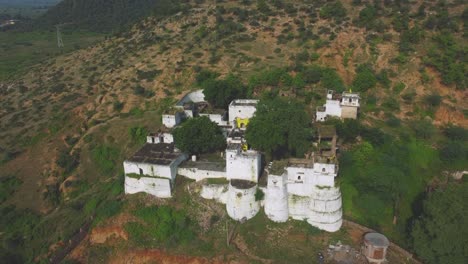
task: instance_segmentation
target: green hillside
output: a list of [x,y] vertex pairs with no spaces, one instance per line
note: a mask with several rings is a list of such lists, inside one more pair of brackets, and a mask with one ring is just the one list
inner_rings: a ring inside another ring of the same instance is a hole
[[[339,176],[337,180],[342,192],[344,218],[377,230],[427,263],[441,263],[448,254],[452,263],[462,263],[467,242],[466,211],[463,196],[468,192],[466,178],[458,177],[468,163],[468,105],[466,94],[468,70],[466,61],[467,5],[462,1],[283,1],[279,0],[239,1],[71,1],[65,0],[37,21],[37,26],[49,29],[40,33],[0,32],[0,209],[2,214],[0,258],[22,263],[45,262],[66,247],[66,242],[94,216],[88,237],[67,257],[66,261],[91,262],[145,261],[149,257],[170,263],[187,261],[191,257],[198,261],[256,263],[309,263],[315,261],[316,254],[339,240],[358,248],[360,233],[348,226],[333,235],[318,231],[296,220],[277,225],[260,214],[237,229],[233,244],[226,244],[226,227],[235,227],[221,205],[189,195],[201,186],[178,177],[174,199],[162,201],[145,195],[123,196],[123,160],[140,147],[145,133],[160,130],[162,113],[187,92],[206,88],[214,105],[222,107],[236,96],[261,99],[264,104],[287,109],[276,118],[267,115],[257,126],[279,128],[296,138],[273,146],[265,134],[252,134],[265,140],[257,146],[269,151],[266,162],[273,158],[300,157],[312,148],[311,136],[318,126],[312,122],[316,107],[324,104],[326,90],[359,92],[362,99],[359,119],[349,121],[331,120],[326,123],[335,126],[339,137]],[[64,27],[65,52],[55,49],[54,24],[71,23]],[[414,263],[401,256],[391,254],[389,263]],[[46,52],[49,56],[38,54],[40,47]]]

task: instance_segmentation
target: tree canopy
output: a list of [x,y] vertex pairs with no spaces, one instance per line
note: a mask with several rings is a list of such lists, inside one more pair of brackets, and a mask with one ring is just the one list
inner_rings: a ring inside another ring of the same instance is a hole
[[311,136],[309,125],[310,121],[304,109],[304,105],[296,101],[277,98],[272,99],[263,99],[258,103],[255,115],[250,121],[246,133],[246,137],[247,141],[253,148],[264,151],[273,157],[278,158],[290,155],[298,157],[302,157],[307,150],[310,144],[309,140]]
[[176,147],[183,151],[195,154],[199,154],[213,151],[221,149],[225,146],[225,140],[221,130],[218,126],[207,117],[199,117],[195,118],[192,118],[186,121],[176,128],[173,133]]
[[434,263],[465,263],[468,251],[468,218],[466,204],[468,197],[468,183],[465,182],[461,184],[451,184],[446,188],[438,190],[430,194],[423,204],[423,213],[416,221],[413,226],[411,234],[415,251],[421,259],[430,264]]
[[247,95],[247,91],[241,80],[236,76],[232,75],[228,75],[225,79],[218,79],[208,78],[202,82],[201,86],[206,100],[216,107],[221,108],[226,108],[233,99],[240,98],[245,98]]

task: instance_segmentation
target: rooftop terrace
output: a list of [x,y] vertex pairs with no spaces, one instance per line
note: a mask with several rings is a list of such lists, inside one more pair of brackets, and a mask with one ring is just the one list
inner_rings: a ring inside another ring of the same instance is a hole
[[174,151],[174,144],[158,143],[160,144],[146,144],[131,157],[127,161],[139,163],[155,164],[160,165],[168,165],[172,162],[178,157],[183,154]]

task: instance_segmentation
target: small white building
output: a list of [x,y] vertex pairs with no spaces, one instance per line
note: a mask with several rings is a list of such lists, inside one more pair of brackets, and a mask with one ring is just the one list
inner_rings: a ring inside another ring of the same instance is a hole
[[130,158],[124,161],[125,181],[125,194],[131,194],[141,192],[145,192],[161,198],[171,197],[171,191],[177,172],[178,165],[183,161],[187,159],[187,155],[176,151],[173,144],[161,143],[156,144],[146,144]]
[[162,132],[160,131],[156,133],[151,133],[148,135],[147,136],[147,143],[151,144],[168,143],[166,144],[174,143],[174,139],[172,134],[167,132]]
[[172,128],[180,124],[185,117],[184,110],[176,108],[171,108],[162,115],[162,122],[164,126],[168,128]]
[[237,99],[232,101],[229,105],[229,117],[228,121],[233,127],[238,128],[244,129],[249,119],[253,117],[256,110],[256,105],[257,107],[258,100],[250,99]]
[[340,95],[341,94],[335,94],[333,90],[328,90],[327,97],[325,105],[317,107],[316,112],[316,121],[325,121],[327,118],[329,116],[341,118],[347,118],[356,119],[360,105],[359,103],[360,99],[359,94],[355,93],[348,92],[344,92]]

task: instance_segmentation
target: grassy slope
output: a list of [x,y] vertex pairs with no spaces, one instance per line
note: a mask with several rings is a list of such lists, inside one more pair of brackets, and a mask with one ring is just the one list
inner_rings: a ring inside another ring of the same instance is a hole
[[0,32],[0,80],[4,80],[10,78],[15,75],[17,76],[29,71],[30,67],[41,62],[59,55],[73,51],[80,48],[86,47],[103,39],[103,34],[75,31],[77,32],[62,32],[62,36],[64,47],[61,49],[57,47],[57,39],[55,29],[51,29],[51,31],[15,32],[12,31]]
[[[355,75],[355,63],[374,62],[377,71],[387,67],[397,73],[391,80],[393,84],[403,80],[407,85],[404,91],[415,90],[416,96],[413,104],[402,104],[402,110],[394,114],[404,119],[411,120],[425,114],[418,111],[424,96],[438,90],[444,97],[442,107],[448,108],[455,113],[466,106],[466,102],[461,100],[460,92],[440,84],[438,74],[430,71],[431,82],[421,83],[419,69],[422,65],[419,56],[423,56],[424,48],[408,64],[396,65],[388,62],[396,56],[398,33],[390,30],[393,40],[376,44],[377,53],[371,51],[365,39],[368,32],[349,23],[360,11],[346,2],[350,17],[347,24],[332,27],[337,37],[324,46],[317,45],[317,40],[309,39],[302,43],[295,37],[299,30],[293,19],[299,18],[324,40],[330,38],[329,34],[319,34],[320,27],[327,27],[333,23],[328,20],[318,19],[312,21],[309,12],[300,11],[296,14],[287,14],[282,11],[263,22],[262,16],[254,15],[251,19],[258,22],[261,26],[251,26],[248,21],[241,22],[247,31],[220,36],[214,35],[215,27],[214,10],[209,8],[192,10],[188,13],[165,19],[150,18],[135,26],[131,31],[102,42],[96,46],[59,56],[40,65],[35,66],[34,70],[15,80],[3,85],[0,112],[0,143],[3,153],[20,150],[25,151],[12,161],[0,166],[1,173],[15,173],[24,183],[13,199],[20,199],[25,193],[31,197],[20,206],[42,210],[51,206],[42,201],[41,192],[49,178],[60,183],[67,177],[55,164],[58,148],[65,148],[64,137],[69,136],[80,138],[75,149],[81,149],[81,164],[72,175],[84,184],[82,197],[89,199],[109,181],[116,179],[124,157],[129,155],[136,147],[129,142],[127,131],[129,127],[141,124],[155,130],[160,119],[157,113],[174,99],[193,87],[194,67],[208,68],[226,74],[231,71],[240,74],[245,81],[254,72],[273,66],[281,67],[294,65],[294,57],[303,50],[321,55],[316,61],[308,60],[307,64],[316,63],[336,68],[348,86]],[[117,148],[118,154],[113,171],[105,174],[100,171],[92,157],[91,148],[104,144]],[[385,110],[379,106],[385,98],[395,97],[401,102],[399,93],[379,87],[372,92],[378,99],[373,109],[362,116],[363,123],[376,124],[385,118]],[[145,98],[132,93],[137,84],[155,92],[155,97]],[[138,72],[147,72],[156,70],[161,71],[152,78],[144,80],[140,78]],[[114,107],[114,102],[124,102],[122,113],[133,112],[130,116],[123,116]],[[344,187],[345,211],[353,210],[347,197],[348,193]],[[135,115],[137,108],[157,112],[153,115],[149,112],[140,117]],[[292,32],[292,39],[285,42],[277,42],[280,35],[286,36]],[[238,17],[231,12],[227,12],[221,17],[238,21]],[[62,208],[71,207],[72,202],[62,201]],[[324,88],[316,85],[306,89],[320,91]],[[241,34],[249,35],[250,40],[235,38]],[[52,243],[61,236],[54,236],[47,243]],[[255,6],[245,7],[255,12]],[[52,223],[44,219],[44,225]],[[34,53],[28,48],[29,56]],[[318,6],[311,8],[318,12]],[[226,7],[236,4],[229,2]],[[91,141],[85,140],[91,135]]]

